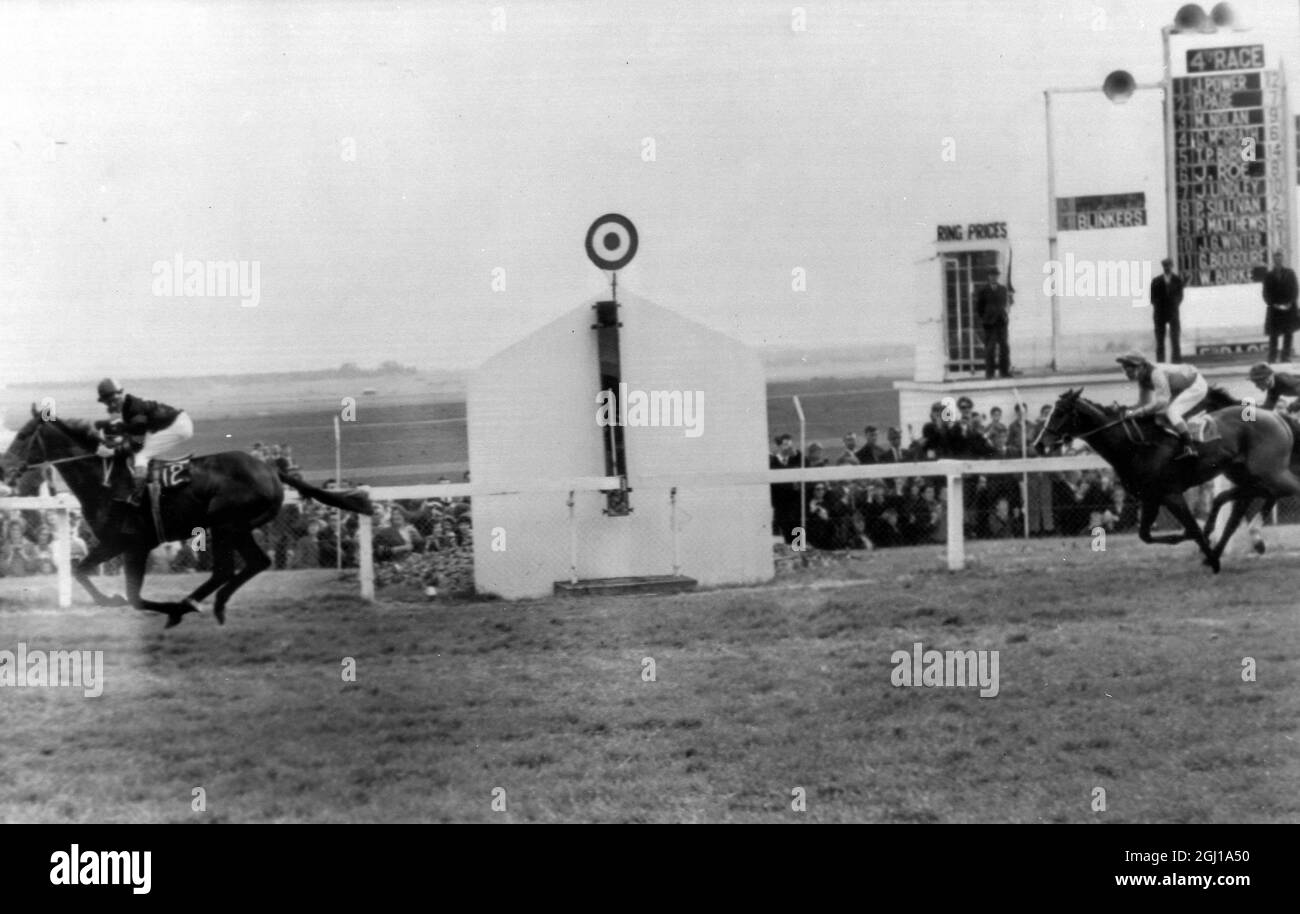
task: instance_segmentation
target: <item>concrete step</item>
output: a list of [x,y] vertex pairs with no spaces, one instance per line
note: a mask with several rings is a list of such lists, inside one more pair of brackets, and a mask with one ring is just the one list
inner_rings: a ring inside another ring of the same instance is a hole
[[698,580],[678,575],[653,575],[580,580],[576,582],[554,582],[554,593],[558,595],[605,595],[678,593],[694,590],[698,585]]

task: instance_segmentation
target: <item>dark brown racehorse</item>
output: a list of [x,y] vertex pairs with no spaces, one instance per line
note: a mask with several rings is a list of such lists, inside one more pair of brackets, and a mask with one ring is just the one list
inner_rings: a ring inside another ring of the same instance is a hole
[[[1197,459],[1175,459],[1182,450],[1177,438],[1160,428],[1155,417],[1130,418],[1118,407],[1107,408],[1081,397],[1081,389],[1068,391],[1059,397],[1035,446],[1040,454],[1066,438],[1083,439],[1114,468],[1121,484],[1141,505],[1139,536],[1146,543],[1173,544],[1193,539],[1200,546],[1206,564],[1218,573],[1223,548],[1245,511],[1249,498],[1300,494],[1300,479],[1289,469],[1295,439],[1290,425],[1275,413],[1260,409],[1248,421],[1240,406],[1228,406],[1211,411],[1221,438],[1197,445]],[[1185,490],[1208,481],[1223,473],[1238,487],[1217,497],[1207,531],[1222,504],[1235,500],[1233,514],[1217,546],[1212,547],[1182,496]],[[1151,528],[1162,505],[1185,527],[1182,535],[1151,536]],[[1237,401],[1217,391],[1208,404]]]
[[[231,451],[192,458],[189,483],[166,491],[161,514],[165,536],[160,540],[148,505],[130,506],[124,516],[109,516],[115,488],[130,472],[119,460],[108,465],[95,454],[101,440],[91,424],[80,420],[42,417],[34,407],[32,419],[24,426],[2,458],[12,477],[41,464],[55,464],[79,503],[99,542],[74,568],[74,576],[99,605],[124,605],[167,614],[169,629],[215,590],[213,613],[219,623],[224,623],[226,603],[237,589],[272,563],[253,538],[252,531],[276,517],[284,500],[284,484],[326,505],[357,513],[372,513],[366,494],[325,491],[285,474],[248,453]],[[213,553],[213,574],[181,602],[157,602],[143,599],[141,592],[149,552],[163,541],[176,541],[197,536],[200,531],[211,531],[206,545]],[[108,597],[96,587],[89,574],[97,565],[123,553],[127,597]],[[234,557],[237,552],[243,559],[243,568],[236,572]]]

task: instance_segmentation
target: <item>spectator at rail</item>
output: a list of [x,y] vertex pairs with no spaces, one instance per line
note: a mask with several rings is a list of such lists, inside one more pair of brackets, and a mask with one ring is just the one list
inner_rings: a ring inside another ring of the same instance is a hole
[[306,524],[305,532],[295,542],[291,566],[296,569],[313,568],[318,568],[322,566],[319,545],[319,539],[326,525],[320,520],[312,517]]
[[1001,407],[995,406],[989,410],[989,420],[985,429],[985,434],[992,440],[993,434],[1000,433],[1005,437],[1009,435],[1009,431],[1007,427],[1003,422],[1003,412]]
[[1004,496],[995,500],[993,507],[986,522],[986,535],[992,539],[1008,538],[1015,536],[1016,530],[1009,501]]
[[25,522],[19,518],[9,522],[6,528],[3,543],[0,547],[0,573],[6,576],[17,577],[36,573],[39,568],[37,545],[25,537]]
[[906,539],[902,529],[899,514],[899,510],[894,504],[886,504],[874,523],[867,528],[867,538],[875,548],[887,548],[901,546],[906,544]]
[[393,508],[388,525],[376,531],[373,542],[374,556],[377,560],[399,560],[411,554],[424,551],[424,539],[406,520],[404,512],[399,508]]
[[946,489],[927,484],[922,488],[922,497],[925,502],[930,517],[930,521],[927,540],[932,543],[942,543],[946,541],[947,510],[946,499]]
[[862,465],[872,465],[880,462],[881,450],[877,444],[878,430],[875,425],[867,425],[864,429],[864,445],[856,451],[857,462]]
[[[794,528],[800,524],[800,487],[798,483],[775,483],[770,486],[771,501],[773,509],[773,532],[782,536],[787,543],[792,542]],[[776,436],[775,441],[776,451],[770,455],[769,463],[770,469],[795,469],[803,466],[802,454],[794,448],[792,435],[784,433]]]
[[1064,536],[1074,536],[1086,530],[1089,513],[1084,504],[1085,489],[1079,471],[1071,471],[1067,473],[1054,475],[1052,486],[1052,494],[1055,528],[1058,533]]
[[929,421],[923,426],[919,440],[920,449],[926,460],[942,459],[949,456],[949,428],[951,424],[944,417],[944,406],[941,402],[937,401],[932,404]]
[[902,436],[899,428],[891,426],[887,432],[887,447],[882,451],[880,462],[885,463],[897,463],[908,462],[909,459],[902,444]]
[[1014,416],[1013,421],[1007,426],[1007,448],[1018,457],[1023,456],[1033,456],[1033,423],[1025,418],[1023,406],[1018,403],[1013,406]]
[[844,435],[843,439],[844,450],[835,460],[835,466],[848,465],[858,465],[860,462],[856,454],[858,447],[856,433],[850,432]]
[[834,548],[832,544],[832,529],[829,509],[825,502],[828,487],[823,483],[815,483],[812,488],[806,513],[807,535],[807,544],[814,548],[824,550]]
[[932,509],[921,494],[923,486],[919,480],[909,480],[905,488],[899,504],[900,526],[905,542],[910,545],[927,541],[933,524]]
[[826,456],[823,448],[821,444],[817,442],[812,442],[808,447],[805,466],[811,468],[819,468],[829,466],[829,460]]

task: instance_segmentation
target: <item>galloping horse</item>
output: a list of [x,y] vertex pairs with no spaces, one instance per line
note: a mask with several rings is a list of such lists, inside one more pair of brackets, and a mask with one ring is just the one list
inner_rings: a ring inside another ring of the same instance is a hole
[[[130,471],[116,459],[108,469],[96,455],[100,440],[90,423],[77,419],[45,418],[33,407],[32,418],[19,432],[1,459],[14,477],[33,466],[55,463],[99,540],[96,546],[74,568],[74,576],[99,605],[124,605],[128,600],[134,608],[167,614],[167,628],[177,625],[186,613],[198,611],[200,602],[215,591],[213,613],[218,622],[224,624],[226,602],[239,587],[272,564],[252,536],[252,530],[276,517],[284,500],[283,483],[326,505],[357,513],[372,513],[367,495],[322,490],[277,470],[249,453],[231,451],[191,458],[189,483],[167,490],[160,512],[164,534],[160,539],[149,506],[131,506],[121,525],[109,523],[112,492],[107,483]],[[140,595],[149,552],[163,541],[177,541],[191,537],[196,530],[211,530],[208,546],[213,554],[213,575],[179,603],[147,601]],[[89,577],[91,569],[123,552],[127,598],[105,596]],[[234,553],[243,557],[243,569],[235,572]]]
[[[1139,537],[1146,543],[1174,544],[1190,539],[1198,543],[1206,564],[1218,573],[1223,549],[1248,505],[1247,496],[1270,498],[1300,493],[1300,479],[1289,469],[1295,437],[1288,423],[1271,411],[1259,410],[1253,421],[1243,418],[1240,405],[1216,409],[1209,416],[1216,424],[1220,438],[1198,445],[1198,459],[1175,459],[1182,449],[1176,438],[1160,428],[1154,416],[1130,417],[1120,408],[1107,408],[1081,397],[1081,389],[1068,391],[1059,397],[1034,447],[1041,453],[1065,438],[1083,439],[1112,466],[1125,490],[1135,495],[1141,506]],[[1238,486],[1217,496],[1207,532],[1224,502],[1236,501],[1230,521],[1217,545],[1212,547],[1187,505],[1182,492],[1222,474]],[[1184,526],[1184,535],[1151,536],[1151,528],[1162,504]],[[1238,402],[1218,392],[1207,403]]]

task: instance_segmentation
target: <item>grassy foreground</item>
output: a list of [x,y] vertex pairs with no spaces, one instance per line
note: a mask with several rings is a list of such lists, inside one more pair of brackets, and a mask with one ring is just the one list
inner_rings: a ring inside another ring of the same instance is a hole
[[[1184,549],[1159,549],[1116,537],[1105,554],[1089,551],[1086,540],[972,544],[970,570],[948,574],[935,547],[879,552],[766,588],[659,597],[522,603],[364,604],[331,571],[264,574],[236,598],[224,629],[205,616],[163,634],[159,617],[87,606],[55,611],[51,581],[0,579],[0,649],[103,649],[106,683],[98,699],[71,688],[0,688],[0,819],[6,822],[461,821],[1300,822],[1300,630],[1295,593],[1300,553],[1288,548],[1260,559],[1235,558],[1214,578]],[[1000,651],[1000,695],[982,700],[974,688],[893,688],[891,654],[917,641],[929,648]],[[150,594],[184,593],[191,578],[151,578]],[[1240,678],[1246,656],[1257,663],[1257,682]],[[342,681],[344,658],[355,659],[356,682]],[[1091,809],[1096,787],[1106,790],[1106,812]],[[206,811],[191,810],[195,788],[204,790]],[[791,810],[796,787],[806,795],[806,811]],[[654,682],[643,679],[645,657],[654,660]]]

